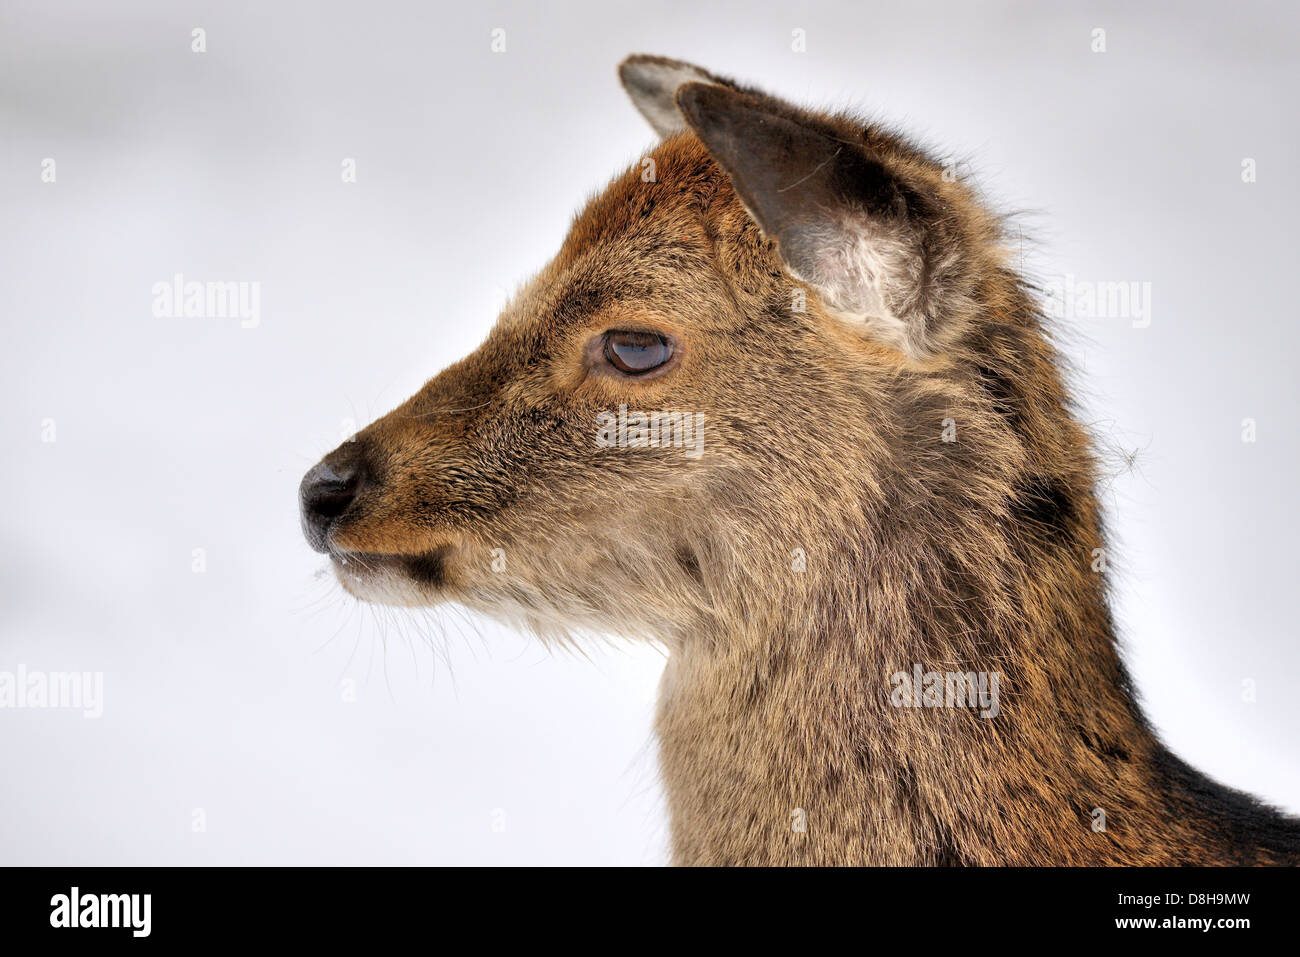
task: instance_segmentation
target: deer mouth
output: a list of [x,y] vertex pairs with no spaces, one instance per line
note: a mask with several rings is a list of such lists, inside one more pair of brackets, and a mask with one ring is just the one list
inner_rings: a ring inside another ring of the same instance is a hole
[[329,553],[330,562],[341,585],[354,597],[379,604],[400,605],[427,605],[447,584],[447,562],[452,546],[443,546],[427,552],[411,555],[353,552],[331,549]]

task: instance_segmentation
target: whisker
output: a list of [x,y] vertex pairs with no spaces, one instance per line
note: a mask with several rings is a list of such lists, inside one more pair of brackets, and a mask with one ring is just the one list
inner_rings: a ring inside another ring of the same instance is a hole
[[458,413],[472,411],[483,408],[491,404],[492,400],[490,399],[478,405],[464,408],[448,408],[433,410],[429,412],[402,417],[409,419],[420,419],[432,416],[451,413]]

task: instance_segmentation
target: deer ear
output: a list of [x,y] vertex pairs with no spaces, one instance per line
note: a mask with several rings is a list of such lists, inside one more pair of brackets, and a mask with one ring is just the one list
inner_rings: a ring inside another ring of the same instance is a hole
[[728,174],[742,202],[768,238],[774,240],[785,265],[795,277],[811,286],[832,314],[915,359],[933,350],[934,313],[942,308],[939,282],[953,279],[952,266],[943,256],[926,257],[935,247],[941,205],[921,183],[908,182],[869,149],[863,136],[852,137],[771,97],[694,82],[678,89],[677,100],[685,120]]
[[662,138],[685,130],[686,124],[675,101],[675,93],[680,86],[687,83],[699,83],[729,86],[728,82],[688,63],[661,57],[640,54],[630,56],[619,65],[619,74],[622,85],[638,110]]

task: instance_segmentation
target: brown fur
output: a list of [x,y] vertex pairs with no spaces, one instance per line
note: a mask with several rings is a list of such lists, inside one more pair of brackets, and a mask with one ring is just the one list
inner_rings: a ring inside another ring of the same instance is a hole
[[[1116,649],[1103,576],[1092,569],[1103,542],[1090,440],[1070,412],[1057,358],[1032,295],[1012,268],[1000,226],[972,190],[897,135],[850,117],[809,113],[699,71],[705,80],[677,92],[691,128],[671,133],[653,152],[654,182],[636,165],[585,206],[555,259],[512,300],[483,345],[325,459],[333,466],[364,465],[364,486],[329,534],[342,583],[362,598],[404,604],[458,602],[548,637],[609,632],[660,641],[670,650],[657,721],[677,864],[1136,864],[1297,862],[1297,822],[1204,779],[1165,751],[1141,716]],[[750,133],[709,124],[720,110],[769,132],[782,120],[866,158],[893,206],[856,208],[883,249],[881,297],[902,331],[846,322],[820,264],[799,258],[800,235],[760,182],[724,139]],[[698,461],[673,448],[596,448],[596,415],[624,404],[635,410],[684,410],[702,415],[706,446]],[[924,669],[1002,674],[1000,714],[988,720],[969,708],[893,708],[890,674]],[[674,367],[659,377],[616,379],[591,366],[591,341],[612,328],[663,331],[681,343]],[[653,69],[670,61],[636,57],[631,65]],[[795,289],[806,293],[806,312],[791,310]],[[956,442],[942,441],[945,419],[955,422]],[[1105,830],[1093,830],[1095,808],[1105,811]]]

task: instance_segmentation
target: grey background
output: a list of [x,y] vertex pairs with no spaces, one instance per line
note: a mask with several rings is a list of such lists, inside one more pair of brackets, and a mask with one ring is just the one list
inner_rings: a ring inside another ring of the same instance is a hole
[[[1146,707],[1171,746],[1206,773],[1300,810],[1300,707],[1295,694],[1296,387],[1297,27],[1294,5],[721,3],[79,3],[7,1],[0,10],[0,232],[4,470],[0,470],[0,667],[105,672],[105,715],[95,722],[64,711],[0,710],[0,863],[653,863],[665,861],[666,828],[649,727],[661,656],[650,648],[594,647],[589,659],[561,656],[459,610],[421,617],[359,607],[337,592],[299,536],[294,497],[300,474],[348,429],[381,414],[482,339],[504,294],[554,252],[578,203],[646,149],[652,135],[618,89],[613,68],[630,51],[677,55],[804,102],[865,108],[966,161],[1000,208],[1027,210],[1025,264],[1036,276],[1152,282],[1151,327],[1106,318],[1067,323],[1061,338],[1077,368],[1084,413],[1107,449],[1119,625]],[[192,279],[260,281],[262,322],[153,317],[151,286],[179,272]],[[190,52],[191,28],[206,28],[208,53]],[[1242,158],[1258,161],[1258,183],[1241,182]],[[505,28],[507,52],[490,53],[490,30]],[[358,183],[341,183],[343,158],[356,158]],[[57,183],[39,181],[43,158],[57,160]],[[207,573],[191,572],[192,548],[206,549]],[[1106,29],[1107,53],[1090,52],[1094,27]],[[1258,442],[1240,441],[1245,417],[1257,419]],[[806,30],[807,52],[791,52],[791,30]],[[41,442],[41,421],[53,418],[58,441]]]

